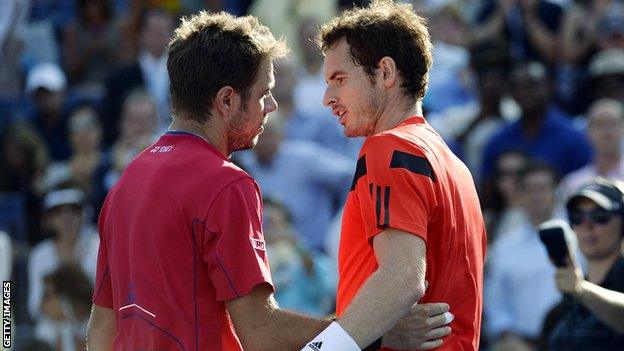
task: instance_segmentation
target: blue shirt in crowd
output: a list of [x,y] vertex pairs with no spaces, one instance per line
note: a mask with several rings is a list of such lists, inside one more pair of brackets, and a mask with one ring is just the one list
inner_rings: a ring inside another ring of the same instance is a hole
[[485,146],[482,167],[482,178],[487,179],[491,176],[496,162],[500,155],[511,150],[519,150],[534,158],[548,162],[563,176],[586,165],[592,158],[592,148],[584,134],[573,127],[572,123],[555,108],[550,108],[538,132],[534,137],[530,138],[525,135],[521,127],[521,119],[506,126],[500,131],[494,134]]
[[355,166],[351,161],[343,156],[321,146],[310,142],[285,140],[281,145],[269,164],[261,164],[257,158],[254,152],[247,152],[239,153],[238,158],[245,169],[258,181],[263,196],[272,196],[283,202],[292,215],[294,228],[300,236],[302,243],[309,249],[322,250],[325,236],[329,223],[337,211],[337,205],[341,205],[348,190]]

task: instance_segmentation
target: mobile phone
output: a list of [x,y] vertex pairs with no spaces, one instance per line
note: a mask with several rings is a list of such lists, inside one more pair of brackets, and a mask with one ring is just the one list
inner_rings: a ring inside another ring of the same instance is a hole
[[566,232],[572,230],[565,221],[559,220],[551,220],[541,224],[538,228],[539,235],[542,242],[546,248],[549,256],[557,267],[567,267],[566,260],[569,255],[569,250],[568,243],[566,239]]

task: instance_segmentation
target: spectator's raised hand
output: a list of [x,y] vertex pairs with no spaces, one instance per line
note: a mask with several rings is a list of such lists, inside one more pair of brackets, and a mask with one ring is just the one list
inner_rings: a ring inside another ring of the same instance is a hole
[[569,294],[573,296],[578,296],[582,291],[582,285],[585,280],[582,273],[581,269],[577,265],[574,259],[570,259],[568,258],[566,267],[558,268],[555,274],[556,283],[558,288],[562,293]]

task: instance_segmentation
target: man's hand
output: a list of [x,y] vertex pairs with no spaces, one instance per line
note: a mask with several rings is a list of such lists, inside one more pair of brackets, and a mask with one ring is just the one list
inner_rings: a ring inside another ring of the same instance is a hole
[[583,285],[585,281],[582,272],[573,259],[567,258],[567,265],[564,267],[558,268],[555,275],[556,283],[558,288],[561,292],[566,293],[572,296],[577,297],[581,295],[583,291]]
[[412,306],[408,315],[403,318],[387,333],[382,338],[382,346],[402,350],[426,350],[438,347],[443,344],[441,338],[451,333],[451,329],[449,325],[452,320],[453,316],[449,311],[449,305],[445,303],[427,303],[425,304],[416,304]]

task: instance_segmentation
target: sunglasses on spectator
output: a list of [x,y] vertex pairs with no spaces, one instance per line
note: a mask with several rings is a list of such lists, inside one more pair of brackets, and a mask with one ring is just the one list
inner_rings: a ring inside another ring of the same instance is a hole
[[588,218],[592,223],[597,224],[605,224],[609,222],[614,213],[613,211],[606,210],[602,208],[594,208],[596,209],[589,210],[573,209],[568,212],[569,221],[571,225],[579,225],[583,223]]

